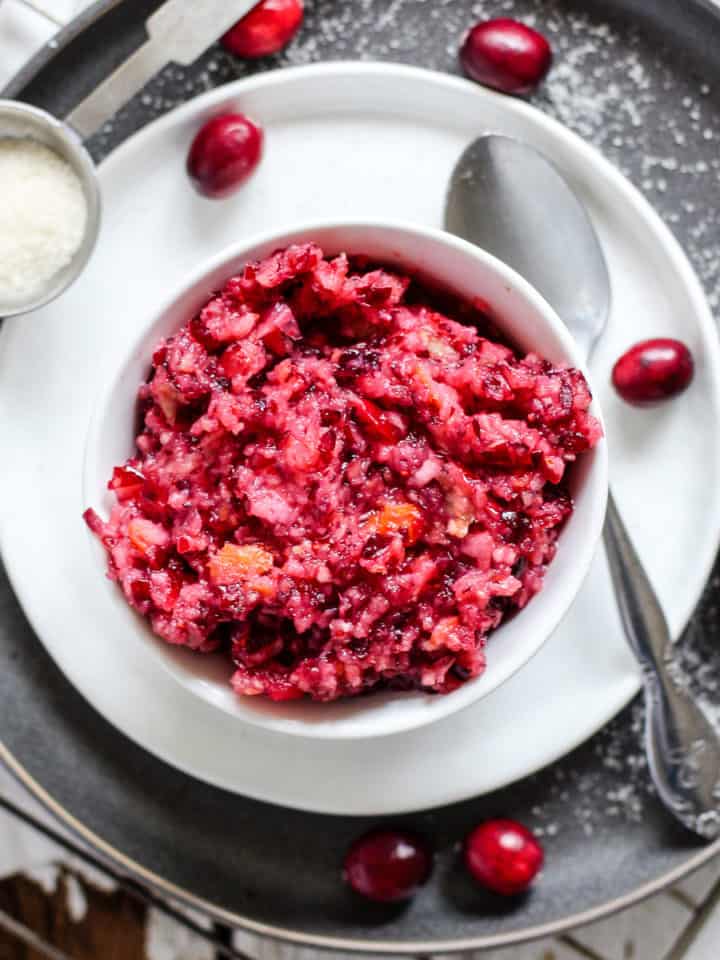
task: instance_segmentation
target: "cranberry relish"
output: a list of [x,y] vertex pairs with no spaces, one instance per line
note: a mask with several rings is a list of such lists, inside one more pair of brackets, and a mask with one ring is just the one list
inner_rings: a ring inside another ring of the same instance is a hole
[[[485,638],[508,614],[523,607],[539,589],[572,503],[563,483],[567,464],[598,441],[602,429],[588,411],[591,395],[581,372],[529,355],[524,358],[479,333],[480,315],[470,324],[451,319],[405,275],[325,256],[315,244],[288,247],[230,279],[196,317],[155,349],[149,381],[139,391],[142,424],[136,455],[115,470],[110,485],[117,499],[107,523],[88,510],[85,519],[107,549],[110,575],[160,638],[202,652],[223,649],[234,666],[232,684],[237,693],[283,700],[304,696],[326,701],[383,687],[448,692],[483,671]],[[474,311],[456,304],[455,315],[468,320]]]

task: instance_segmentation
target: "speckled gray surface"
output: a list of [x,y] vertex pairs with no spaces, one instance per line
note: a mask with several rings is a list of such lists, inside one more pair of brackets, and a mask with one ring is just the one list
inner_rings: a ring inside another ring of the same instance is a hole
[[[438,855],[432,882],[408,908],[374,908],[352,900],[339,883],[339,861],[347,841],[366,825],[365,820],[312,816],[237,798],[184,776],[144,753],[110,728],[66,683],[33,635],[3,579],[0,583],[0,688],[3,742],[32,776],[89,829],[157,875],[237,916],[315,937],[334,937],[388,952],[396,941],[412,942],[418,949],[470,939],[478,944],[526,936],[546,924],[575,923],[581,911],[606,908],[710,853],[667,819],[652,795],[641,745],[642,708],[634,703],[592,741],[555,766],[495,795],[404,819],[433,838]],[[308,0],[304,29],[285,53],[249,68],[214,48],[189,70],[170,67],[91,141],[98,160],[138,127],[200,91],[255,70],[339,58],[394,60],[455,72],[458,38],[473,19],[497,14],[517,15],[548,33],[556,52],[556,68],[535,102],[597,146],[643,190],[685,246],[715,308],[720,305],[720,56],[720,20],[708,0],[605,0],[482,0]],[[158,3],[136,0],[119,6],[61,49],[46,52],[16,83],[10,92],[59,112],[66,110],[142,39],[141,21]],[[458,867],[457,845],[469,825],[493,813],[519,817],[545,838],[548,868],[530,898],[499,902],[474,890]],[[681,642],[681,664],[692,684],[720,725],[720,576],[715,573],[694,623]]]

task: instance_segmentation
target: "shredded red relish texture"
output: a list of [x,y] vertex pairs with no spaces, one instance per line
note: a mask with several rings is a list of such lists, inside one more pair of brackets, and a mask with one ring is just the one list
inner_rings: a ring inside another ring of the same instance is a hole
[[228,674],[236,693],[286,700],[307,696],[324,702],[377,689],[419,689],[445,694],[483,671],[489,633],[539,591],[572,503],[564,483],[567,466],[598,441],[602,429],[588,412],[591,396],[582,373],[531,354],[523,357],[491,338],[488,320],[474,308],[430,295],[407,276],[344,257],[326,259],[318,245],[290,246],[236,275],[178,333],[157,345],[148,382],[139,389],[141,428],[134,457],[115,469],[109,485],[117,499],[106,523],[91,509],[84,517],[107,551],[110,576],[159,637],[202,653],[221,649],[228,657]]

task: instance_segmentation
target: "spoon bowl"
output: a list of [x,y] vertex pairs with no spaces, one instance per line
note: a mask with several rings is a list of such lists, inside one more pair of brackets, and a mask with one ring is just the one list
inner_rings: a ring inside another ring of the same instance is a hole
[[452,175],[447,197],[445,221],[447,231],[476,243],[510,265],[529,281],[555,309],[569,328],[586,357],[606,326],[610,310],[611,288],[607,266],[595,231],[585,209],[555,166],[536,150],[510,137],[495,134],[474,140],[460,157]]

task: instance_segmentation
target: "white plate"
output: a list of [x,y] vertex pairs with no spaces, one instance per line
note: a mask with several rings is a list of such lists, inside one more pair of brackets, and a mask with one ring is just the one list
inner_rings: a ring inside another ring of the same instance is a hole
[[[179,687],[140,640],[108,643],[106,627],[117,599],[114,587],[101,577],[80,517],[83,450],[93,399],[163,293],[209,254],[256,232],[281,231],[302,220],[390,218],[440,225],[447,177],[467,141],[488,128],[521,137],[547,154],[568,176],[590,211],[603,242],[613,282],[614,303],[610,327],[594,359],[595,377],[607,419],[616,495],[676,634],[697,601],[715,553],[720,525],[720,444],[717,436],[720,372],[715,330],[698,282],[674,239],[638,193],[595,150],[532,107],[447,76],[395,65],[336,63],[265,74],[214,91],[148,127],[117,150],[100,169],[106,214],[100,244],[88,271],[69,293],[39,314],[5,323],[0,354],[0,443],[5,459],[0,481],[0,534],[7,569],[33,626],[68,678],[107,719],[145,748],[187,772],[236,792],[294,807],[331,813],[386,814],[447,803],[500,787],[553,761],[601,727],[638,690],[638,674],[623,639],[603,559],[597,558],[583,591],[564,623],[533,661],[487,700],[431,727],[373,741],[342,744],[285,737],[242,724]],[[203,118],[231,103],[260,120],[267,132],[266,156],[254,180],[233,199],[213,203],[196,197],[185,178],[184,159],[189,141]],[[636,411],[620,404],[607,385],[611,362],[630,342],[651,335],[681,336],[698,360],[695,382],[681,399],[651,411]]]

